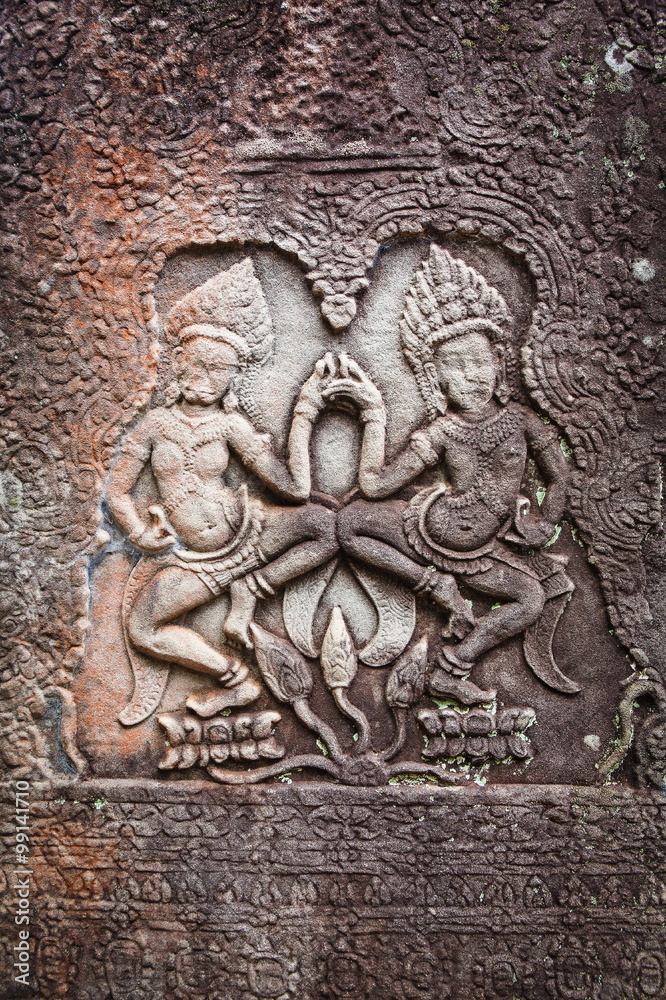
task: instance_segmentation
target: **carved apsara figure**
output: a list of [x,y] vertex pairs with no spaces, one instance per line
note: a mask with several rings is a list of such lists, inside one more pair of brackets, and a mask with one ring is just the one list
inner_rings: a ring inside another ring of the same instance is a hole
[[[327,380],[328,360],[321,360],[301,389],[293,414],[286,463],[275,455],[268,435],[259,433],[239,407],[234,387],[250,411],[246,379],[272,355],[271,318],[249,258],[197,287],[174,306],[167,318],[167,331],[176,346],[174,402],[150,410],[123,440],[107,486],[106,498],[111,513],[131,543],[143,553],[126,586],[123,613],[126,643],[136,683],[131,701],[118,718],[127,726],[146,719],[158,706],[168,678],[168,664],[175,663],[212,676],[226,689],[188,698],[188,706],[205,715],[254,700],[259,689],[238,657],[215,647],[176,619],[229,590],[232,605],[224,626],[226,637],[251,647],[249,628],[257,599],[270,595],[287,581],[327,561],[338,549],[332,512],[307,502],[310,492],[309,442],[313,422],[325,404],[320,391]],[[227,484],[225,477],[231,451],[274,492],[298,505],[274,507]],[[132,493],[147,466],[151,469],[161,502],[148,507],[151,524],[139,512]]]
[[[359,406],[364,428],[358,483],[366,499],[354,503],[339,514],[338,535],[347,555],[390,573],[453,609],[445,637],[462,639],[456,644],[444,644],[430,682],[431,693],[450,695],[468,704],[490,700],[496,692],[482,690],[466,678],[479,657],[510,637],[523,633],[526,659],[536,674],[553,688],[571,693],[579,689],[558,670],[552,656],[552,635],[574,586],[564,572],[565,559],[539,551],[551,540],[565,508],[567,466],[555,431],[528,408],[509,400],[504,378],[504,327],[510,318],[504,300],[478,273],[433,244],[409,291],[401,325],[402,345],[424,399],[430,422],[412,435],[406,448],[387,463],[385,452],[385,407],[379,391],[355,362],[347,362],[347,376],[325,389],[325,395],[348,395]],[[530,501],[520,493],[529,453],[535,461],[547,488],[537,515],[532,514]],[[473,591],[495,598],[498,604],[476,621],[459,595],[456,602],[452,594],[456,578]],[[447,482],[421,489],[410,500],[388,499],[433,466],[440,469]]]

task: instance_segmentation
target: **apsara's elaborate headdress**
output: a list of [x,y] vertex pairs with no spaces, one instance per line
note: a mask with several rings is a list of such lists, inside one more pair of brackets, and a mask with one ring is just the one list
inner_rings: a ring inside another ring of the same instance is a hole
[[439,344],[470,333],[482,333],[494,343],[500,343],[506,338],[502,328],[511,318],[503,298],[479,273],[435,244],[432,243],[428,259],[417,270],[407,294],[402,318],[399,327],[403,351],[413,371],[430,419],[446,411],[446,402],[442,393],[434,362],[434,351]]
[[189,292],[172,307],[167,316],[166,326],[168,339],[175,346],[181,346],[198,335],[226,343],[235,350],[242,375],[235,387],[244,408],[249,411],[254,410],[245,379],[272,358],[274,342],[271,317],[260,282],[255,274],[252,259],[246,258]]
[[[167,317],[167,335],[172,343],[181,344],[197,334],[226,342],[235,349],[242,369],[264,364],[272,354],[273,344],[272,321],[260,282],[254,272],[252,259],[246,258],[189,292],[172,307]],[[202,329],[187,336],[188,330],[193,327]]]

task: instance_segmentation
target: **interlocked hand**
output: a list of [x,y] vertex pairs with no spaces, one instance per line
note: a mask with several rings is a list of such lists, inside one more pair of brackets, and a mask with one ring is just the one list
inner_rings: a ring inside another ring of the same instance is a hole
[[312,374],[301,387],[297,403],[297,409],[313,418],[325,407],[324,388],[336,375],[336,363],[332,352],[328,352],[316,362],[314,370]]
[[362,415],[375,410],[383,410],[384,406],[381,394],[372,381],[358,364],[344,353],[339,355],[339,377],[323,390],[322,395],[326,400],[333,399],[338,396],[345,396],[349,398],[360,408]]

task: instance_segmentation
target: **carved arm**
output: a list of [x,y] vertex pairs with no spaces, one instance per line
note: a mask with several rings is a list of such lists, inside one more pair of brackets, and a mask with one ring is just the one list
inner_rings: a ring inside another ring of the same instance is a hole
[[[151,450],[145,420],[125,440],[120,454],[109,476],[106,493],[107,504],[114,518],[131,543],[148,552],[159,552],[169,547],[176,539],[163,524],[161,518],[155,517],[149,526],[138,514],[131,493],[149,459]],[[153,513],[158,508],[150,508],[149,512]]]
[[555,433],[552,429],[544,425],[535,414],[529,413],[526,423],[527,442],[546,483],[546,493],[540,508],[542,518],[555,526],[565,513],[568,475],[568,466]]
[[279,494],[289,499],[303,502],[308,499],[311,489],[310,444],[313,424],[326,404],[322,394],[322,382],[332,373],[334,363],[331,355],[327,355],[316,363],[314,372],[301,388],[295,408],[289,435],[286,466],[273,452],[267,435],[260,435],[250,423],[239,414],[233,424],[230,443],[243,462],[249,467],[268,485]]
[[312,422],[308,417],[296,412],[293,419],[289,437],[287,464],[278,458],[273,451],[269,435],[258,433],[246,418],[237,414],[230,431],[229,443],[243,463],[249,468],[267,485],[278,494],[288,499],[300,501],[306,501],[310,492],[310,473],[309,444],[312,427]]
[[385,437],[386,411],[381,393],[360,366],[342,353],[340,357],[340,377],[323,391],[323,396],[328,399],[340,395],[350,397],[358,407],[364,427],[359,468],[359,487],[368,499],[382,499],[390,496],[398,490],[411,482],[429,466],[437,463],[438,457],[426,432],[418,432],[412,436],[408,446],[387,465],[385,457]]
[[130,540],[137,538],[142,534],[146,526],[141,519],[138,514],[130,493],[137,481],[143,466],[134,456],[125,454],[120,456],[109,477],[106,495],[106,499],[110,510],[117,523]]
[[407,447],[394,458],[389,464],[385,464],[385,419],[382,415],[366,417],[365,423],[359,468],[359,485],[364,495],[370,499],[382,499],[388,497],[412,481],[425,470],[428,465],[436,464],[437,456],[433,451],[434,461],[425,461],[419,436],[413,436]]

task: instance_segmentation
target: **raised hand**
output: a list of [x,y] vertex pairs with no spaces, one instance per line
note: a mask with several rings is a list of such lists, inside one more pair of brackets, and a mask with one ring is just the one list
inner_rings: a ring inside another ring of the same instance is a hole
[[316,419],[317,415],[324,409],[326,402],[324,395],[325,386],[336,376],[336,362],[332,353],[327,351],[327,354],[316,362],[314,370],[312,374],[301,387],[296,406],[296,412],[312,420]]
[[327,387],[322,390],[322,395],[326,401],[340,396],[349,398],[359,407],[362,421],[384,416],[384,406],[381,394],[375,385],[359,365],[344,353],[339,355],[339,376],[332,381]]

